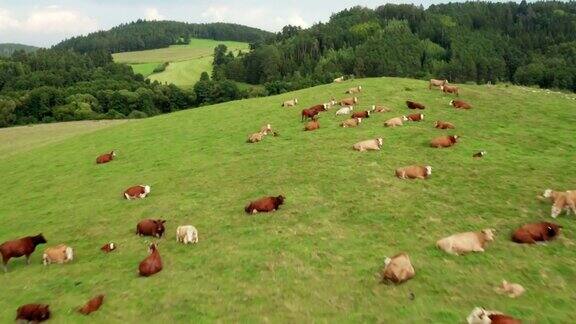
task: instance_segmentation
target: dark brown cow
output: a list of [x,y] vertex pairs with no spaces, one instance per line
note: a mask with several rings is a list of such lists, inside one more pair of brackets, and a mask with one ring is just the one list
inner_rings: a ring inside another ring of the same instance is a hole
[[451,136],[444,136],[438,137],[434,139],[430,142],[431,147],[438,148],[445,148],[450,147],[456,144],[459,137],[460,136],[454,135],[455,136],[449,135]]
[[422,104],[417,102],[411,101],[406,101],[406,104],[409,109],[425,109],[425,105]]
[[307,119],[311,119],[315,116],[319,114],[320,112],[325,111],[327,110],[326,105],[327,104],[320,104],[314,106],[307,109],[303,109],[301,113],[301,122],[302,122]]
[[105,296],[101,294],[89,300],[83,307],[78,310],[81,314],[87,315],[100,309],[100,308],[103,303],[104,297]]
[[109,253],[115,250],[116,248],[116,247],[115,243],[111,242],[106,244],[100,248],[103,252],[108,253]]
[[7,264],[10,259],[25,256],[27,264],[31,263],[30,262],[30,255],[34,252],[37,245],[47,243],[46,239],[44,238],[42,234],[38,234],[40,235],[26,237],[15,240],[5,242],[0,245],[0,252],[2,255],[4,271],[6,272],[8,271]]
[[146,219],[139,222],[136,229],[136,234],[140,236],[152,236],[156,237],[161,238],[164,233],[165,229],[164,223],[165,225],[166,220],[162,220],[158,219],[156,220],[150,219]]
[[101,155],[96,159],[96,163],[98,164],[102,164],[107,163],[113,160],[116,155],[115,151],[112,151],[109,153]]
[[49,305],[41,304],[29,304],[21,306],[17,310],[16,321],[24,321],[34,323],[42,322],[48,320],[50,317],[51,313],[49,309]]
[[254,214],[258,212],[270,212],[275,211],[284,203],[285,197],[280,195],[276,197],[271,196],[262,198],[258,200],[252,202],[245,207],[245,212]]
[[461,100],[451,100],[450,103],[454,108],[461,109],[471,109],[472,107],[471,105],[466,102],[465,102]]
[[154,275],[162,270],[162,261],[156,244],[152,243],[149,247],[149,254],[139,265],[139,272],[140,276],[147,277]]
[[436,121],[435,124],[435,128],[444,129],[454,129],[455,127],[452,123],[443,121]]
[[361,111],[359,112],[354,112],[351,116],[351,118],[369,118],[370,116],[370,111]]
[[474,154],[473,153],[473,158],[474,158],[478,159],[483,157],[486,153],[486,151],[480,151],[478,152]]
[[424,115],[422,114],[411,114],[406,117],[411,121],[420,121],[424,120]]
[[507,315],[501,314],[490,314],[492,315],[488,315],[488,318],[492,321],[489,323],[494,324],[522,324],[522,321]]
[[547,241],[552,240],[557,237],[559,233],[562,226],[553,223],[545,222],[541,222],[539,223],[534,223],[526,224],[519,228],[513,233],[512,237],[512,241],[518,243],[533,244],[539,241]]

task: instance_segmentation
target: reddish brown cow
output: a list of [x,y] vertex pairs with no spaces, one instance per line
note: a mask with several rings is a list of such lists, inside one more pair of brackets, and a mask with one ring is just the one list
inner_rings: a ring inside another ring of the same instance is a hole
[[109,253],[115,250],[116,248],[116,247],[115,243],[111,242],[106,244],[100,248],[103,252],[108,253]]
[[165,229],[164,223],[165,225],[166,220],[162,220],[158,219],[156,220],[150,219],[146,219],[139,222],[136,229],[136,234],[140,236],[152,236],[160,238],[163,236]]
[[6,272],[8,271],[7,264],[10,259],[25,256],[27,264],[31,263],[30,262],[30,255],[34,252],[37,245],[47,243],[46,239],[44,238],[42,234],[38,234],[40,235],[26,237],[15,240],[5,242],[0,245],[0,252],[2,255],[4,271]]
[[360,112],[354,112],[351,117],[352,118],[369,118],[370,116],[370,111],[362,111]]
[[326,104],[321,104],[313,106],[307,109],[303,109],[301,113],[301,122],[302,122],[307,119],[311,119],[315,116],[319,114],[320,112],[328,110],[327,109]]
[[434,139],[430,142],[431,147],[438,148],[445,148],[450,147],[456,144],[459,137],[457,135],[451,136],[453,135],[449,136],[444,136],[438,137]]
[[147,277],[154,275],[162,270],[162,261],[156,244],[152,243],[149,247],[149,254],[139,265],[139,272],[140,276]]
[[446,94],[447,93],[457,94],[455,95],[459,96],[459,88],[455,86],[443,85],[439,88]]
[[440,121],[436,121],[435,124],[435,128],[444,129],[454,129],[455,127],[452,123],[448,122]]
[[519,243],[533,244],[539,241],[548,241],[553,239],[557,237],[559,233],[562,226],[553,223],[545,222],[541,222],[539,223],[534,223],[526,224],[519,228],[513,233],[512,237],[512,241]]
[[422,114],[411,114],[406,117],[411,121],[420,121],[424,120],[424,115]]
[[101,306],[103,303],[104,297],[105,296],[101,294],[89,300],[83,307],[78,310],[81,314],[88,315],[93,312],[98,311]]
[[131,187],[124,191],[123,196],[124,198],[128,200],[140,198],[144,198],[150,193],[151,189],[151,187],[147,185],[139,185]]
[[258,212],[270,212],[275,211],[284,203],[285,197],[280,195],[276,197],[271,196],[262,198],[258,200],[252,202],[245,207],[245,212],[254,214]]
[[417,102],[411,101],[406,101],[406,104],[409,109],[425,109],[425,105],[422,104]]
[[49,305],[41,304],[28,304],[22,306],[17,309],[17,314],[16,321],[24,321],[34,323],[42,322],[48,320],[50,317],[51,313],[49,309]]
[[461,109],[471,109],[472,107],[471,105],[461,100],[451,100],[450,103],[454,108]]
[[520,324],[523,322],[522,321],[507,315],[501,314],[492,314],[487,317],[492,321],[489,323],[494,324]]
[[317,117],[316,115],[315,118],[311,121],[307,123],[304,129],[306,131],[313,131],[319,129],[320,127],[319,123],[316,117]]
[[96,159],[96,163],[98,164],[102,164],[107,163],[113,160],[116,155],[115,151],[112,151],[109,153],[101,155]]

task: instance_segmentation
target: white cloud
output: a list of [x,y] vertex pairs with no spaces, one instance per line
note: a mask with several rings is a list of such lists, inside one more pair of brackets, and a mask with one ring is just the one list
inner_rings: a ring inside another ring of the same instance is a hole
[[289,15],[284,17],[276,17],[275,20],[276,23],[280,28],[286,25],[301,26],[299,27],[305,28],[309,27],[309,23],[306,22],[300,15],[296,13],[293,13]]
[[216,5],[209,5],[201,15],[206,21],[215,22],[231,22],[268,29],[269,30],[279,30],[286,25],[291,25],[304,27],[309,27],[310,24],[305,21],[300,14],[293,12],[282,16],[278,16],[277,11],[272,8],[255,7],[249,8],[238,8],[220,4]]
[[157,8],[148,8],[145,10],[145,14],[146,20],[164,20],[165,18],[165,16],[160,14]]
[[224,21],[228,18],[230,10],[231,9],[227,6],[223,5],[211,5],[200,15],[203,17],[212,20],[222,22],[220,21]]
[[47,34],[54,34],[58,33],[67,34],[75,34],[94,31],[98,28],[98,24],[96,20],[77,12],[52,6],[33,11],[28,17],[21,21],[20,28],[28,32]]
[[11,12],[5,9],[0,8],[0,31],[4,30],[8,30],[16,28],[20,25],[18,20],[14,18]]

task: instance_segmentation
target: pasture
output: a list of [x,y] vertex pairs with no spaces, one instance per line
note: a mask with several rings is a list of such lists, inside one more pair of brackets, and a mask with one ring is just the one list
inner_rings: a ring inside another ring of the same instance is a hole
[[[475,305],[498,310],[531,323],[571,323],[576,290],[576,217],[562,215],[555,221],[564,227],[559,239],[544,245],[522,246],[510,242],[510,231],[527,222],[549,220],[550,205],[535,199],[544,188],[576,189],[574,126],[576,119],[576,101],[563,95],[503,85],[489,86],[461,85],[461,98],[473,104],[471,111],[456,110],[448,105],[452,97],[427,88],[427,81],[392,78],[372,78],[320,86],[277,96],[237,101],[164,115],[86,133],[75,133],[46,144],[1,156],[0,241],[43,233],[49,243],[38,248],[28,267],[22,259],[10,260],[8,274],[1,273],[0,323],[13,321],[18,305],[35,302],[51,304],[54,323],[176,322],[194,321],[251,322],[313,322],[462,323]],[[320,130],[304,133],[299,111],[334,97],[344,99],[346,88],[362,84],[359,110],[379,103],[394,109],[390,113],[374,114],[357,128],[343,129],[337,126],[344,116],[334,116],[335,109],[320,114]],[[147,279],[137,277],[137,265],[147,254],[147,244],[153,240],[134,235],[136,223],[143,218],[166,218],[167,237],[158,240],[165,270]],[[487,227],[496,228],[496,239],[484,253],[454,257],[435,248],[436,239],[459,232],[478,230]],[[380,284],[376,275],[386,257],[402,251],[410,254],[417,277],[397,287]],[[424,121],[392,129],[382,127],[385,119],[410,113],[403,103],[407,98],[427,104]],[[274,214],[245,215],[243,206],[258,197],[285,194],[287,202]],[[41,253],[46,247],[62,243],[75,247],[75,259],[71,264],[42,266]],[[434,168],[430,180],[405,182],[394,177],[395,168],[412,164],[429,164]],[[516,300],[495,294],[494,289],[502,279],[522,284],[528,291]],[[199,244],[186,246],[175,242],[176,226],[191,224],[199,230]],[[135,184],[151,184],[152,192],[144,201],[121,200],[122,191]],[[88,299],[99,293],[107,294],[102,309],[86,318],[75,311]],[[460,134],[462,142],[449,149],[430,149],[429,139],[446,134]],[[382,151],[358,153],[350,147],[358,141],[377,137],[385,139]],[[246,144],[247,136],[269,122],[279,137],[268,136],[260,143]],[[107,165],[95,165],[96,155],[116,149],[118,158]],[[448,131],[432,128],[435,119],[453,122],[457,129]],[[119,249],[105,256],[98,248],[111,240]],[[280,108],[281,101],[297,97],[300,104],[294,108]],[[472,159],[473,152],[487,150],[484,159]]]

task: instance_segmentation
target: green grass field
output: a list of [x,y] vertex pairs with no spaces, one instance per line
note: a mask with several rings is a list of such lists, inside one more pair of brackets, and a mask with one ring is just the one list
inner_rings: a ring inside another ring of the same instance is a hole
[[[192,39],[188,45],[175,45],[165,48],[133,52],[117,53],[113,54],[114,61],[120,63],[126,63],[131,65],[135,73],[139,73],[148,78],[154,80],[161,82],[173,83],[178,86],[188,88],[194,85],[199,79],[201,73],[206,71],[210,73],[212,70],[212,65],[214,48],[220,44],[226,45],[228,49],[236,52],[249,50],[249,44],[240,42],[228,41],[218,41],[206,39]],[[171,62],[165,72],[153,74],[154,68],[163,62]]]
[[[35,302],[50,303],[54,323],[185,322],[325,322],[462,323],[475,305],[499,310],[532,323],[572,323],[576,286],[575,216],[562,216],[556,221],[565,227],[559,239],[545,245],[521,246],[509,241],[511,231],[525,222],[549,220],[550,206],[535,199],[544,188],[574,189],[576,148],[574,137],[576,102],[560,95],[529,91],[516,87],[462,85],[460,97],[475,105],[471,111],[457,111],[447,105],[451,97],[427,89],[427,82],[379,77],[317,87],[277,96],[233,102],[150,118],[75,136],[1,157],[0,241],[43,232],[51,247],[62,242],[75,248],[76,258],[71,264],[42,266],[40,246],[28,267],[22,258],[10,261],[8,274],[1,274],[0,323],[13,321],[18,305]],[[391,106],[394,112],[374,115],[355,129],[338,128],[340,118],[331,111],[320,116],[321,130],[303,133],[299,110],[334,97],[343,98],[345,88],[362,84],[361,108],[376,103]],[[137,278],[137,264],[146,256],[149,239],[134,235],[135,224],[142,218],[167,218],[167,235],[159,244],[165,270],[148,279]],[[435,249],[435,241],[449,234],[489,227],[497,228],[497,237],[485,253],[454,257]],[[376,277],[386,257],[402,251],[409,253],[417,272],[414,279],[397,287],[379,284]],[[425,121],[394,129],[383,128],[383,120],[408,113],[403,103],[407,98],[427,103]],[[247,216],[242,208],[252,199],[282,193],[288,200],[277,213]],[[431,179],[424,181],[400,181],[393,176],[394,168],[412,164],[429,164],[434,167]],[[197,226],[201,240],[195,247],[176,244],[175,228],[185,223]],[[528,291],[517,300],[495,294],[493,289],[503,279],[522,284]],[[86,319],[74,310],[98,292],[107,294],[103,308]],[[151,196],[141,201],[122,201],[121,191],[134,184],[151,184]],[[462,142],[450,149],[438,150],[426,146],[430,139],[445,133],[462,135]],[[354,142],[379,136],[385,138],[382,151],[361,153],[350,150]],[[260,144],[246,144],[246,137],[268,122],[281,136],[265,138]],[[118,160],[98,167],[94,162],[98,153],[118,149]],[[433,129],[433,120],[452,121],[458,129],[449,132]],[[108,256],[100,252],[99,247],[113,240],[120,248]],[[295,97],[301,102],[297,108],[281,109],[280,102]],[[483,160],[474,160],[470,155],[482,148],[488,152]],[[45,136],[38,131],[24,140],[32,142]]]

